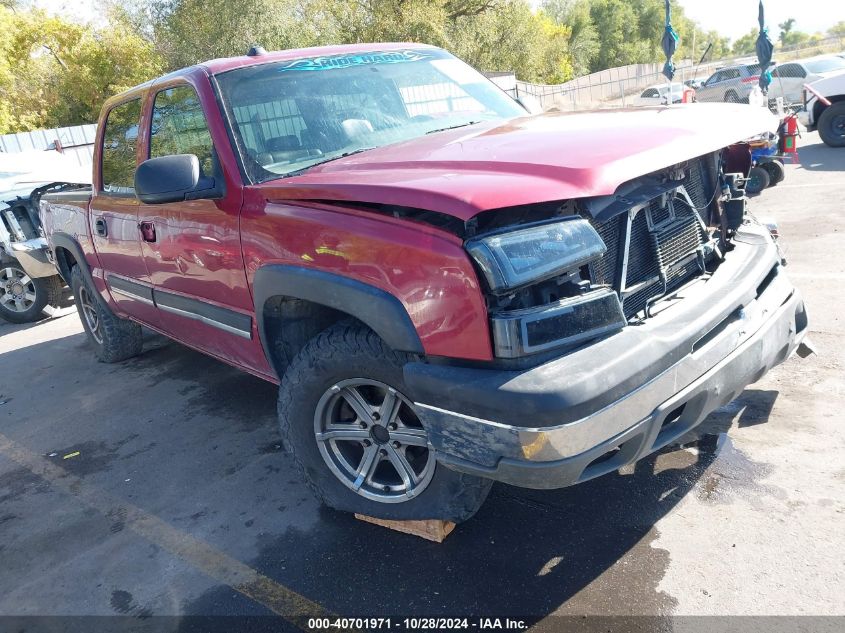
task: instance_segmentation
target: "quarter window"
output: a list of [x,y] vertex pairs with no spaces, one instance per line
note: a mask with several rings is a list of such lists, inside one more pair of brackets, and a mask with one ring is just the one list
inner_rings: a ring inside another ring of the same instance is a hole
[[123,194],[134,194],[134,175],[137,164],[136,152],[141,103],[139,98],[114,107],[108,114],[104,131],[102,153],[102,189],[104,193]]
[[191,86],[180,86],[161,91],[156,96],[152,114],[150,144],[150,158],[179,154],[193,154],[197,156],[203,175],[211,177],[215,175],[217,162],[212,140],[197,94]]

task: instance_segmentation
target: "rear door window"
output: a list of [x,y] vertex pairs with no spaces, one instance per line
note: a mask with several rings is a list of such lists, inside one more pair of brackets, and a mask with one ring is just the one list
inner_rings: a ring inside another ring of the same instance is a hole
[[150,137],[150,158],[179,154],[192,154],[197,156],[203,175],[211,177],[217,175],[217,160],[210,132],[196,92],[191,86],[179,86],[160,91],[156,96],[152,115]]
[[137,164],[137,143],[141,105],[140,97],[113,107],[107,116],[103,137],[101,174],[102,178],[102,192],[120,195],[134,195],[134,176]]

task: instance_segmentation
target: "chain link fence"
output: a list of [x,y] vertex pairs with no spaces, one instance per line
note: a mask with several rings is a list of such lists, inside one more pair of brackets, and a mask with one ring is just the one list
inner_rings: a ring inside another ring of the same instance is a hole
[[[695,100],[701,102],[747,102],[758,84],[760,67],[753,55],[723,59],[698,65],[689,60],[678,60],[674,80],[670,84],[662,73],[662,63],[632,65],[609,69],[581,77],[559,85],[535,84],[516,80],[503,87],[515,97],[531,96],[538,101],[544,110],[577,110],[677,103],[690,98],[689,87],[695,90]],[[770,69],[773,75],[768,97],[771,105],[779,98],[786,105],[802,103],[803,85],[827,73],[845,69],[845,41],[841,38],[829,38],[809,47],[776,50],[774,58],[776,65]],[[812,59],[823,55],[825,59]]]

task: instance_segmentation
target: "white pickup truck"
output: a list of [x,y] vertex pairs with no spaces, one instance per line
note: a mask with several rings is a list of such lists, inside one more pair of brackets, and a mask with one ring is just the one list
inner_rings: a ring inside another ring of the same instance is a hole
[[799,112],[799,121],[810,131],[817,129],[822,140],[831,147],[845,147],[845,71],[819,80],[805,86],[805,106],[803,111]]

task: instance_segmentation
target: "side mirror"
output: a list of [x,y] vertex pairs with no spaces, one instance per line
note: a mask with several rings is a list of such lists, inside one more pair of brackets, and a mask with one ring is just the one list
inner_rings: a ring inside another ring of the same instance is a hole
[[144,204],[160,204],[207,198],[216,198],[222,195],[222,188],[216,186],[214,178],[202,177],[198,157],[192,154],[179,154],[148,159],[139,165],[136,171],[134,180],[136,196]]

